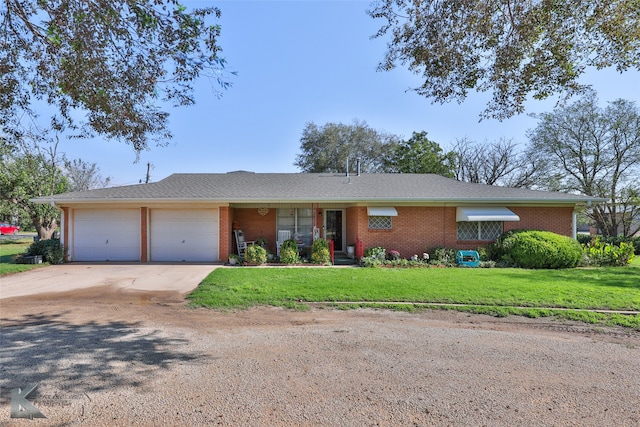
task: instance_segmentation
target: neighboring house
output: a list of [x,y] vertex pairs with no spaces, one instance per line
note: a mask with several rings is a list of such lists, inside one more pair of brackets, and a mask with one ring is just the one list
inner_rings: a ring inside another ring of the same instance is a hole
[[359,175],[331,174],[230,172],[222,174],[174,174],[159,182],[62,194],[33,200],[39,203],[54,203],[62,212],[60,236],[71,261],[212,262],[225,260],[236,250],[232,226],[243,230],[246,240],[267,239],[269,251],[275,253],[278,231],[285,230],[303,246],[310,246],[315,236],[335,241],[335,251],[345,251],[347,246],[360,241],[360,248],[379,246],[398,251],[405,259],[437,246],[471,250],[491,242],[504,231],[516,229],[540,229],[575,237],[575,211],[580,206],[604,201],[594,197],[465,183],[433,174],[365,174]]

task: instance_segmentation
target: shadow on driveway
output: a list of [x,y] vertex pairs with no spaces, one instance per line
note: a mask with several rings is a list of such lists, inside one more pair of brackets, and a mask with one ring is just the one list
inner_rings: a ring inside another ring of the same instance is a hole
[[33,314],[14,319],[0,318],[0,404],[8,404],[10,400],[10,389],[23,388],[29,384],[40,383],[40,389],[50,389],[88,396],[93,392],[125,387],[144,387],[146,382],[152,380],[156,371],[168,369],[174,363],[198,363],[207,356],[180,351],[188,340],[164,337],[160,330],[143,327],[140,322],[111,321],[99,323],[72,324],[61,320],[66,313],[55,315]]

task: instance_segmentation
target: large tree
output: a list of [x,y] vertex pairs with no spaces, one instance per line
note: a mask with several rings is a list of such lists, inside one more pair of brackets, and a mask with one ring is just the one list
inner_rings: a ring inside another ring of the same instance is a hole
[[614,67],[620,72],[630,69],[640,69],[640,3],[636,0],[496,0],[376,0],[368,14],[386,21],[376,35],[380,37],[390,33],[386,58],[378,67],[382,70],[390,70],[398,64],[405,65],[425,81],[414,91],[437,102],[463,101],[472,90],[493,93],[483,116],[503,119],[524,111],[524,103],[528,98],[543,99],[556,94],[568,96],[586,90],[578,80],[588,67],[603,68]]
[[301,139],[301,153],[297,155],[294,165],[300,168],[303,172],[312,173],[334,172],[332,173],[345,172],[348,160],[350,172],[355,171],[357,161],[359,158],[361,171],[371,173],[384,171],[384,163],[387,155],[399,141],[399,137],[372,129],[364,122],[355,120],[353,124],[329,123],[319,127],[312,122],[306,124]]
[[[0,0],[0,129],[13,144],[21,138],[24,122],[33,120],[39,111],[52,111],[47,122],[39,125],[86,136],[96,133],[131,144],[136,153],[146,149],[150,139],[163,144],[170,137],[164,105],[189,105],[194,103],[192,82],[199,76],[208,76],[217,89],[227,87],[229,83],[223,74],[225,62],[219,55],[218,39],[220,27],[209,22],[211,17],[219,17],[221,11],[212,7],[194,9],[190,12],[176,0],[105,0],[91,1],[51,0]],[[52,108],[41,108],[47,104]]]
[[412,136],[407,140],[403,140],[394,146],[385,162],[385,171],[393,173],[428,173],[437,174],[448,177],[453,177],[456,160],[456,156],[454,152],[449,152],[445,153],[441,147],[435,142],[427,139],[427,132],[424,131],[420,132],[413,132]]
[[630,236],[639,231],[640,209],[637,198],[640,193],[640,165],[640,110],[633,101],[619,99],[610,103],[604,108],[599,106],[597,97],[593,91],[571,105],[556,109],[550,113],[536,115],[539,121],[537,127],[528,133],[530,143],[528,154],[531,159],[539,159],[547,181],[557,189],[605,198],[608,202],[596,205],[591,211],[592,218],[604,235],[614,236],[620,234]]
[[64,176],[59,163],[59,156],[56,152],[56,145],[45,148],[40,144],[34,143],[32,138],[27,144],[23,139],[18,146],[7,143],[5,139],[0,139],[0,198],[3,205],[11,207],[11,211],[21,217],[25,216],[31,219],[40,239],[49,239],[58,226],[60,214],[57,208],[46,204],[35,204],[29,201],[33,198],[48,196],[65,192],[69,188],[67,180]]
[[478,143],[465,137],[457,140],[453,148],[456,158],[455,178],[460,181],[493,185],[498,185],[510,187],[523,187],[527,188],[536,187],[538,163],[519,150],[518,145],[512,140],[502,138],[496,141]]

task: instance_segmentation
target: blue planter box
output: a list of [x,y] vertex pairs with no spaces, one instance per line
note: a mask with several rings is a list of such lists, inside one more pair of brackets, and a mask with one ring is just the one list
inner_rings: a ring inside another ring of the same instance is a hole
[[458,265],[472,267],[478,267],[480,262],[479,255],[477,251],[467,250],[459,250],[456,254],[456,261]]

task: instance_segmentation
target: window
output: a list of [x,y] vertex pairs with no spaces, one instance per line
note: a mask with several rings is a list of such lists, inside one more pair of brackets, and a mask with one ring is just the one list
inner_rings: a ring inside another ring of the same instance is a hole
[[497,221],[474,221],[470,222],[457,222],[457,240],[472,240],[493,241],[502,233],[503,227],[503,222]]
[[392,216],[368,216],[368,229],[392,229]]
[[290,238],[300,240],[309,247],[312,243],[312,227],[313,210],[308,208],[289,208],[285,209],[277,209],[277,230],[288,230],[292,233]]

